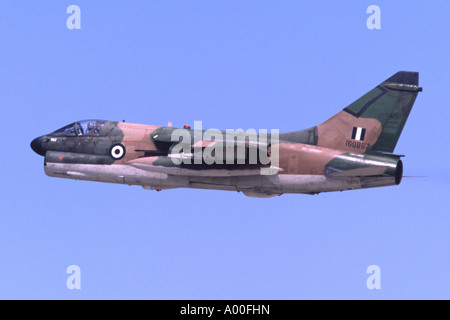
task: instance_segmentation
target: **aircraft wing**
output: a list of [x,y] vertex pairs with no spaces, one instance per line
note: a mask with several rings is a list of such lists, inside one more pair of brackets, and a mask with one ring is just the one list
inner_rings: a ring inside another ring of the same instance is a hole
[[[177,129],[162,127],[154,132],[151,136],[157,150],[145,150],[139,149],[134,151],[145,153],[142,157],[129,161],[129,165],[143,170],[174,175],[205,177],[222,177],[243,176],[260,175],[263,168],[270,168],[269,144],[258,141],[258,136],[244,133],[229,137],[226,132],[218,131],[216,136],[209,139],[204,137],[204,132],[193,131],[185,129]],[[180,130],[184,138],[183,143],[187,143],[187,148],[175,151],[175,147],[180,143],[175,137],[174,130]],[[282,170],[276,167],[276,172]]]

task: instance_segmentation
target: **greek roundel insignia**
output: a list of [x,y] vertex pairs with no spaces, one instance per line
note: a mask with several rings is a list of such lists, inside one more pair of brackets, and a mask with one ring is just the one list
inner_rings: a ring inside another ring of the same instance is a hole
[[126,151],[125,147],[121,144],[116,144],[112,146],[111,149],[110,153],[113,159],[118,160],[122,159],[126,155]]
[[352,135],[352,139],[355,140],[360,141],[364,141],[366,132],[366,129],[364,128],[357,127],[353,127]]

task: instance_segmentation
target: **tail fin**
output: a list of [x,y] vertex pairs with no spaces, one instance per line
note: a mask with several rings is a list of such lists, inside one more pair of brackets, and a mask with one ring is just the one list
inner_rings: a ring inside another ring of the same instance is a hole
[[422,89],[418,85],[418,73],[401,71],[394,75],[360,98],[333,117],[317,126],[317,145],[356,153],[363,153],[367,151],[374,151],[392,153],[396,145],[417,96]]

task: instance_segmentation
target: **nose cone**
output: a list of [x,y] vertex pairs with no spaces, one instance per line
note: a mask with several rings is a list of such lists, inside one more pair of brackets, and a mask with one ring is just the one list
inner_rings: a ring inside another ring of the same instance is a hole
[[32,141],[30,145],[33,151],[42,156],[45,156],[46,151],[44,150],[43,145],[43,137],[38,137]]

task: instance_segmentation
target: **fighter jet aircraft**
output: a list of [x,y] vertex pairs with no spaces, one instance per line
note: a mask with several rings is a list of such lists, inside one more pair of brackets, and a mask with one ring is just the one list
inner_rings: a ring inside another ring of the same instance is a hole
[[422,89],[418,84],[418,73],[401,71],[397,73],[323,123],[308,129],[285,133],[262,131],[234,131],[204,130],[198,126],[179,128],[169,126],[157,126],[98,120],[77,121],[49,134],[33,139],[30,147],[38,154],[44,157],[44,169],[48,176],[55,177],[142,186],[144,189],[161,191],[165,189],[182,188],[212,189],[242,192],[250,197],[270,197],[292,193],[309,194],[396,185],[400,184],[403,174],[402,156],[393,153],[398,140],[418,94]]

